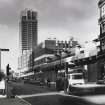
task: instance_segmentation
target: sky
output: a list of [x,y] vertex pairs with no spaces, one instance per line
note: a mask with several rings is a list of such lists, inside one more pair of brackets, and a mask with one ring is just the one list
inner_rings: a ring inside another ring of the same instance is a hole
[[0,48],[8,48],[11,50],[8,52],[2,52],[2,58],[1,60],[2,64],[2,68],[5,69],[6,65],[9,63],[12,69],[16,70],[17,68],[17,58],[19,55],[19,26],[20,12],[26,8],[28,8],[33,9],[33,10],[38,12],[38,41],[39,43],[44,40],[50,37],[52,38],[56,38],[59,40],[66,40],[70,38],[70,36],[72,36],[78,40],[83,42],[93,40],[93,39],[98,37],[99,33],[99,28],[98,23],[99,13],[98,6],[97,4],[98,0],[0,0]]

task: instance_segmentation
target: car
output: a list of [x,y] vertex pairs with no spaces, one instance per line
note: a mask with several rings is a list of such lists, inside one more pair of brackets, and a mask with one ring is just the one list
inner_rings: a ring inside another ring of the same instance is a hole
[[104,80],[97,80],[97,84],[104,84],[105,82]]
[[0,81],[0,93],[4,95],[5,93],[5,80],[1,80],[3,81]]
[[68,78],[69,84],[70,85],[83,84],[85,83],[83,78],[83,74],[81,73],[70,73],[72,74],[68,74]]

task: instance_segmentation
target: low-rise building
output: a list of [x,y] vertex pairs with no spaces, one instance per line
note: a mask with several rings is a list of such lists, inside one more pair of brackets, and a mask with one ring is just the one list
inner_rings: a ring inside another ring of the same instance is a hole
[[73,40],[71,41],[63,41],[49,40],[45,40],[44,43],[38,44],[40,45],[35,48],[35,52],[34,67],[35,76],[36,78],[40,78],[40,75],[45,81],[48,77],[49,78],[51,79],[49,80],[53,82],[56,81],[57,75],[60,74],[64,76],[64,72],[61,71],[65,71],[66,67],[66,63],[67,59],[65,58],[72,56],[72,58],[75,54],[75,48],[77,44],[78,46],[78,42]]
[[[63,76],[64,76],[67,70],[68,69],[68,71],[72,70],[72,71],[76,69],[80,69],[81,67],[81,71],[84,73],[86,73],[85,76],[85,80],[86,78],[87,82],[96,82],[97,80],[97,61],[96,57],[98,52],[99,51],[97,46],[93,41],[86,43],[82,46],[79,45],[77,41],[74,41],[75,44],[73,44],[73,42],[68,41],[56,41],[55,39],[53,40],[46,40],[42,43],[35,47],[34,54],[33,52],[34,57],[33,62],[35,63],[29,64],[29,60],[33,61],[32,60],[28,54],[21,57],[23,57],[28,59],[23,62],[27,62],[25,66],[24,67],[24,63],[21,63],[21,77],[30,77],[34,79],[41,78],[43,78],[45,81],[47,78],[51,78],[49,79],[54,82],[56,80],[56,76],[59,74]],[[66,61],[69,64],[68,68],[66,66]],[[73,64],[71,63],[75,64],[75,67],[74,64],[72,68],[72,66],[69,66]],[[72,47],[71,42],[73,45]],[[20,58],[22,59],[24,58]],[[94,77],[93,75],[94,73]]]
[[79,48],[81,47],[77,47],[76,50],[75,60],[74,61],[76,65],[83,67],[83,71],[85,75],[85,78],[87,82],[96,82],[97,81],[98,69],[97,59],[97,55],[99,51],[99,48],[96,46],[100,46],[95,43],[93,42],[95,41],[89,41],[91,42],[86,42],[83,47]]
[[18,71],[20,72],[21,76],[21,77],[25,77],[23,76],[27,73],[26,72],[30,70],[31,71],[32,71],[34,63],[33,58],[33,52],[32,51],[28,51],[26,52],[19,57],[18,60]]

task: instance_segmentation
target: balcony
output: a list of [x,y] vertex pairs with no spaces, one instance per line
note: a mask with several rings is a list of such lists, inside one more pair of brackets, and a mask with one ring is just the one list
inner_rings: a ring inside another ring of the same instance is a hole
[[104,0],[100,0],[98,3],[99,8],[100,6],[101,5],[104,3]]
[[102,22],[105,22],[105,15],[103,15],[103,16],[99,18],[98,22],[99,26]]

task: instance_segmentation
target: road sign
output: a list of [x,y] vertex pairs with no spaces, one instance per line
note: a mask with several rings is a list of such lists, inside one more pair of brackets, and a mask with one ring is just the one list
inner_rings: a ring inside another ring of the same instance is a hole
[[9,49],[0,49],[2,51],[9,51]]

